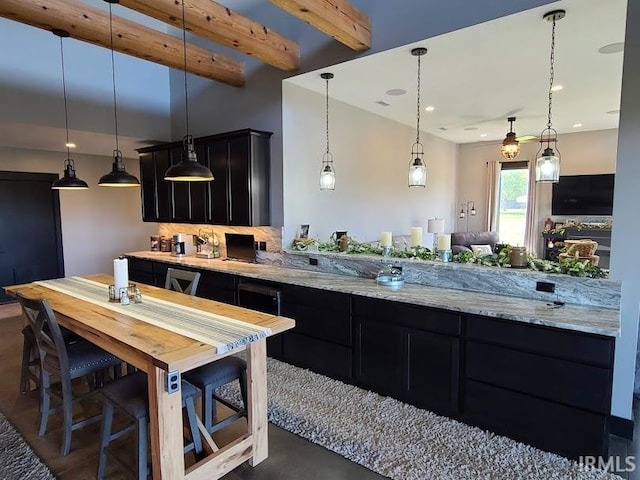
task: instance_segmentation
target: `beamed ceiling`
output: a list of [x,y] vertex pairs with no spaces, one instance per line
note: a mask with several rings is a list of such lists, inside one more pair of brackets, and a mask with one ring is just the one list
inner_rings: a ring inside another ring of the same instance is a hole
[[[184,19],[186,30],[194,35],[254,57],[267,64],[285,71],[297,71],[300,63],[299,45],[294,41],[212,0],[184,0]],[[60,29],[68,32],[72,38],[107,48],[111,47],[108,13],[77,0],[1,0],[0,5],[0,16],[46,30]],[[269,0],[275,5],[351,48],[360,52],[371,47],[371,27],[369,18],[345,0]],[[113,14],[113,47],[115,51],[181,70],[185,63],[182,38],[173,36]],[[240,88],[245,83],[243,63],[192,43],[187,43],[186,72]],[[119,0],[120,5],[166,23],[172,27],[182,28],[182,0]]]

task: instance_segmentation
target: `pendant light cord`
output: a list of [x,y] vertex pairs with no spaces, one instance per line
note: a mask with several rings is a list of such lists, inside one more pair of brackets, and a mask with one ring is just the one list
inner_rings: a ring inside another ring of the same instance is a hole
[[329,78],[326,78],[326,93],[325,97],[326,103],[326,153],[328,154],[330,153],[329,142]]
[[552,128],[552,104],[554,76],[555,46],[555,34],[556,22],[555,17],[552,22],[551,50],[550,57],[550,77],[548,97],[548,119],[547,128]]
[[66,139],[67,157],[70,157],[69,137],[68,120],[67,100],[66,91],[65,72],[64,63],[63,40],[62,36],[60,36],[61,65],[62,73],[62,79],[63,93],[64,105],[65,123]]
[[421,75],[421,55],[417,55],[418,59],[417,83],[417,125],[416,140],[416,144],[420,144],[420,118],[421,114],[420,109],[420,97]]
[[186,135],[189,135],[189,118],[188,99],[187,76],[187,61],[186,38],[185,11],[185,2],[186,1],[182,0],[182,19],[183,41],[183,46],[184,68],[184,77],[185,99],[185,105],[186,127]]
[[109,3],[109,14],[110,36],[111,55],[112,77],[113,92],[114,110],[115,139],[116,141],[116,151],[119,152],[118,128],[117,109],[116,84],[115,69],[114,50],[112,16],[112,5],[113,4]]

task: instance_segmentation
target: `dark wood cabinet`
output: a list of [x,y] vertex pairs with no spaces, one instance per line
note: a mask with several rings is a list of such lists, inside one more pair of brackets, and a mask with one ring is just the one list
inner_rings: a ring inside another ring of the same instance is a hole
[[198,138],[194,140],[198,161],[212,170],[215,179],[211,182],[169,182],[164,180],[164,174],[169,166],[177,164],[181,159],[183,147],[181,141],[139,149],[143,221],[247,226],[270,225],[269,194],[270,164],[270,141],[271,133],[246,129],[227,133]]
[[356,381],[366,387],[438,413],[453,416],[457,415],[459,409],[460,343],[461,318],[458,314],[407,304],[354,296],[354,319],[356,326]]

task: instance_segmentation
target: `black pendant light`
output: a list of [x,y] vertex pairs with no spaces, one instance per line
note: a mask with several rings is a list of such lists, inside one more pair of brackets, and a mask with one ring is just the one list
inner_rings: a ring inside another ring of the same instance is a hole
[[322,73],[321,76],[326,82],[326,93],[325,97],[326,105],[326,150],[323,155],[321,172],[320,177],[320,190],[335,190],[335,171],[333,165],[333,158],[329,148],[329,80],[333,78],[335,74],[329,73]]
[[426,178],[427,174],[426,167],[423,160],[424,152],[423,146],[420,142],[420,111],[421,67],[421,57],[427,53],[427,49],[420,47],[411,50],[411,54],[418,57],[417,86],[417,115],[416,142],[412,145],[411,160],[408,173],[408,183],[409,187],[417,186],[422,187],[426,187]]
[[541,183],[556,183],[559,181],[560,165],[560,153],[557,148],[557,131],[552,128],[552,102],[554,77],[555,43],[555,32],[556,22],[565,17],[565,10],[555,10],[544,14],[543,19],[552,23],[551,47],[550,62],[550,75],[548,97],[548,120],[547,125],[540,135],[540,148],[536,156],[536,182]]
[[76,177],[74,162],[70,157],[70,148],[68,124],[68,117],[66,91],[63,46],[62,39],[69,36],[68,32],[58,29],[53,29],[52,33],[60,38],[61,61],[62,69],[62,78],[64,105],[67,157],[65,161],[65,169],[63,178],[56,180],[52,185],[52,189],[63,190],[81,190],[88,189],[87,183]]
[[116,87],[115,78],[115,67],[113,43],[112,8],[112,3],[118,3],[119,0],[105,0],[109,5],[110,38],[112,77],[114,108],[115,140],[116,144],[116,148],[113,152],[113,156],[114,160],[111,172],[101,177],[99,181],[99,186],[110,187],[137,187],[141,184],[138,179],[126,171],[122,153],[119,149],[118,134],[117,107]]
[[516,117],[508,117],[508,121],[510,124],[510,130],[503,141],[501,149],[501,153],[504,158],[510,160],[515,159],[519,155],[520,151],[520,146],[519,142],[516,138],[516,134],[513,130],[513,123],[516,119]]
[[198,163],[193,138],[189,133],[188,91],[187,86],[187,64],[186,41],[185,12],[184,0],[182,0],[182,19],[183,41],[184,67],[185,110],[186,120],[186,134],[183,139],[183,150],[181,160],[179,163],[168,168],[164,175],[164,179],[170,181],[210,181],[214,180],[212,172],[204,165]]

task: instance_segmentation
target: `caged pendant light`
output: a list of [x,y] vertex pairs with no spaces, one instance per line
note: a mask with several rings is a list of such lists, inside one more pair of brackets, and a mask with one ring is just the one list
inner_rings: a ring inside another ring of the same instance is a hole
[[559,180],[560,166],[560,153],[557,148],[557,134],[556,130],[552,128],[552,105],[554,74],[555,48],[555,32],[556,22],[565,17],[566,12],[563,10],[555,10],[547,13],[543,16],[544,20],[552,22],[551,48],[550,59],[550,75],[548,97],[548,120],[547,125],[540,135],[540,148],[536,156],[536,182],[541,183],[557,183]]
[[119,149],[117,111],[116,83],[115,82],[115,67],[113,43],[112,3],[118,3],[119,0],[105,0],[109,5],[110,48],[111,52],[112,81],[113,89],[114,111],[115,137],[115,144],[116,148],[113,152],[114,161],[112,165],[112,171],[102,176],[99,181],[98,185],[105,187],[137,187],[141,184],[137,178],[126,171],[122,153]]
[[417,186],[422,187],[426,187],[426,175],[427,177],[426,167],[423,160],[424,152],[423,146],[420,142],[420,100],[421,66],[421,57],[427,53],[427,49],[420,47],[411,50],[411,54],[418,57],[417,84],[417,121],[416,142],[412,145],[411,158],[408,175],[408,186],[411,187]]
[[326,82],[326,93],[325,97],[326,101],[326,149],[322,159],[322,166],[320,176],[320,190],[335,190],[335,171],[333,165],[333,156],[330,152],[329,145],[329,80],[335,77],[333,73],[322,73],[321,76]]
[[185,106],[186,128],[186,134],[183,138],[183,149],[181,161],[175,165],[168,168],[164,175],[164,179],[170,181],[210,181],[214,180],[213,174],[209,168],[198,162],[194,146],[194,141],[193,136],[189,134],[188,88],[187,87],[187,63],[186,40],[185,13],[185,7],[184,0],[182,0],[182,26],[183,40],[184,74]]
[[87,183],[76,177],[74,162],[70,157],[70,148],[72,145],[69,141],[68,116],[67,105],[64,62],[63,43],[62,39],[69,36],[69,32],[58,29],[53,29],[52,33],[60,38],[61,63],[62,69],[62,80],[64,104],[66,138],[67,158],[65,161],[65,169],[63,178],[56,180],[52,185],[52,189],[61,190],[83,190],[88,189]]
[[508,117],[508,121],[510,124],[510,130],[503,141],[501,149],[501,153],[504,158],[510,160],[515,159],[519,155],[520,151],[520,146],[519,142],[516,138],[516,134],[513,130],[513,123],[516,119],[516,117]]

